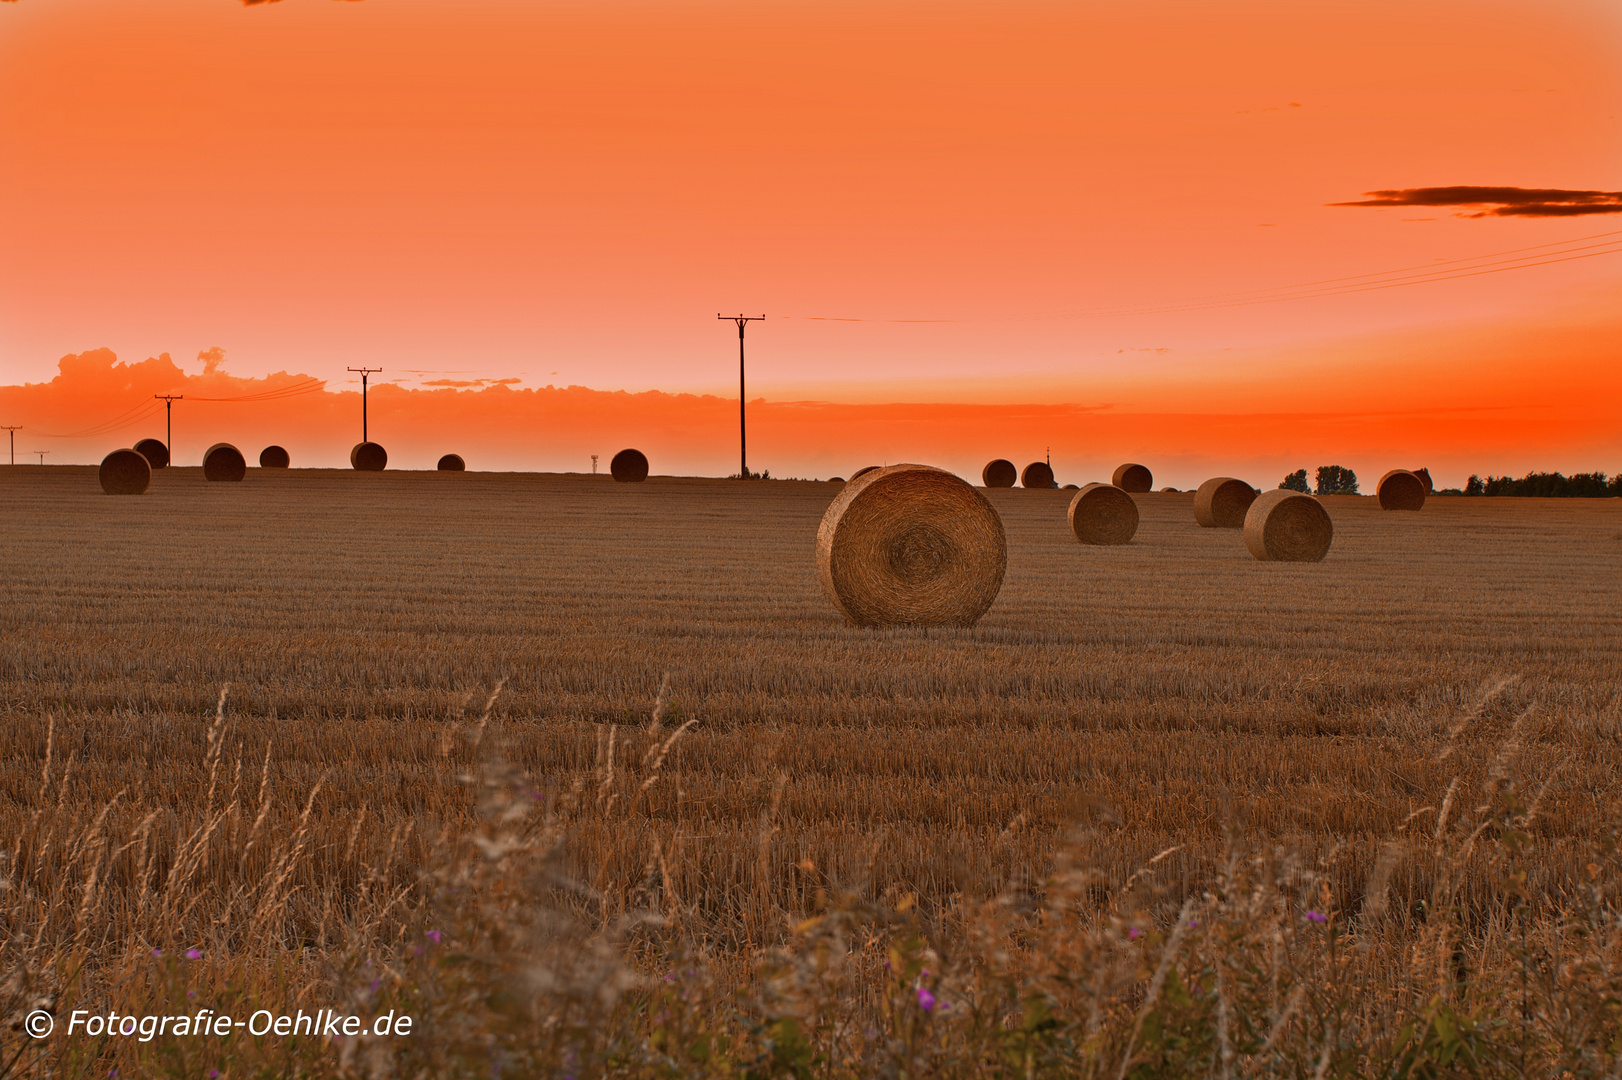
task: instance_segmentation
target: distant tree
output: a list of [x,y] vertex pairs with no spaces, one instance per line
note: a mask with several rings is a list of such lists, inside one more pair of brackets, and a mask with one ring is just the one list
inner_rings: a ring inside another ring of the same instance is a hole
[[1303,468],[1287,475],[1279,485],[1279,489],[1291,490],[1310,494],[1311,489],[1307,477],[1307,470]]
[[1318,466],[1316,473],[1316,491],[1318,495],[1337,494],[1358,494],[1358,480],[1354,471],[1338,465]]
[[1522,478],[1488,476],[1484,482],[1472,476],[1471,483],[1479,486],[1478,494],[1493,496],[1591,498],[1601,498],[1622,495],[1622,482],[1617,478],[1608,478],[1604,472],[1574,474],[1568,477],[1560,473],[1530,472]]
[[1472,474],[1469,478],[1464,489],[1465,496],[1480,496],[1484,495],[1484,485],[1482,480],[1478,475]]

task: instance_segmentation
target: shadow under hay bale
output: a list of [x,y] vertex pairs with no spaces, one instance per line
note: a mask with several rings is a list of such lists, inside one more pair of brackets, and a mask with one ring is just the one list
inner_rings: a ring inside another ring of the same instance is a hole
[[1147,493],[1153,491],[1153,481],[1152,472],[1146,467],[1140,464],[1128,463],[1117,467],[1112,476],[1112,484],[1130,493]]
[[232,444],[222,442],[211,445],[205,452],[203,458],[203,470],[205,479],[209,481],[236,482],[242,481],[246,473],[246,461],[241,452]]
[[1202,483],[1195,493],[1194,515],[1200,527],[1242,529],[1250,506],[1258,496],[1254,488],[1244,481],[1229,477],[1214,477]]
[[879,470],[881,467],[877,465],[870,465],[857,470],[851,476],[850,481],[852,482],[872,472]]
[[1019,473],[1017,468],[1011,461],[1004,459],[994,459],[985,465],[982,471],[982,477],[983,485],[988,488],[1012,488],[1019,479]]
[[1434,483],[1427,467],[1422,467],[1411,471],[1422,481],[1427,496],[1434,494]]
[[1094,482],[1080,488],[1069,504],[1067,517],[1072,533],[1080,543],[1092,546],[1109,546],[1126,544],[1133,538],[1139,524],[1139,511],[1131,495],[1117,486]]
[[365,441],[355,445],[351,450],[350,459],[352,468],[357,471],[383,471],[386,467],[388,456],[385,448],[375,442]]
[[1284,489],[1275,489],[1258,496],[1247,511],[1244,527],[1244,539],[1247,548],[1256,559],[1266,561],[1321,561],[1329,550],[1333,536],[1333,525],[1323,505],[1313,496]]
[[170,466],[170,455],[167,445],[161,441],[151,438],[139,440],[134,446],[134,450],[145,458],[153,470],[161,469]]
[[1021,483],[1024,488],[1031,489],[1051,489],[1055,487],[1054,475],[1050,466],[1045,462],[1033,462],[1025,467],[1021,474]]
[[649,474],[649,462],[645,455],[639,450],[628,448],[617,453],[611,461],[610,469],[613,479],[618,482],[643,482]]
[[465,471],[466,467],[464,459],[459,454],[449,453],[437,460],[437,471]]
[[264,448],[259,456],[259,464],[261,468],[286,469],[290,467],[290,454],[286,449],[278,445],[271,445]]
[[1001,519],[984,495],[962,479],[937,468],[916,464],[899,464],[853,478],[827,508],[817,534],[816,555],[819,578],[835,609],[858,626],[971,626],[989,609],[1000,591],[1007,565],[1007,540]]
[[1397,469],[1389,471],[1381,477],[1377,485],[1377,498],[1382,509],[1389,510],[1417,511],[1423,508],[1427,493],[1424,481],[1410,470]]
[[149,487],[153,467],[144,455],[131,448],[116,449],[104,457],[99,469],[99,482],[105,494],[112,495],[143,495]]

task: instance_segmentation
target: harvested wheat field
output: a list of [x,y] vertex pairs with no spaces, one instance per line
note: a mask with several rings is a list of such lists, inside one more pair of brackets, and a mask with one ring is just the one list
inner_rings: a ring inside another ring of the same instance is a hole
[[[1525,895],[1542,910],[1594,875],[1592,852],[1615,828],[1622,707],[1622,504],[1611,500],[1431,499],[1417,516],[1382,513],[1375,498],[1327,497],[1336,541],[1322,564],[1258,563],[1234,532],[1198,528],[1189,492],[1136,494],[1142,524],[1127,546],[1077,546],[1066,525],[1067,491],[984,490],[1008,532],[1007,574],[1000,596],[973,629],[861,629],[845,624],[822,593],[814,553],[819,520],[841,485],[567,475],[252,470],[242,484],[208,484],[196,467],[157,470],[143,498],[105,497],[92,467],[2,469],[0,821],[8,850],[7,946],[45,987],[52,957],[97,942],[93,970],[126,953],[191,944],[250,967],[289,951],[333,959],[315,982],[342,981],[339,957],[421,931],[436,855],[477,823],[469,769],[499,746],[553,830],[561,909],[596,930],[641,910],[678,923],[727,980],[831,897],[906,909],[943,940],[992,897],[1043,896],[1058,866],[1089,865],[1099,904],[1153,881],[1142,916],[1175,924],[1221,872],[1227,841],[1313,867],[1317,902],[1355,918],[1374,879],[1398,944],[1417,939],[1446,856],[1423,845],[1393,863],[1388,842],[1431,832],[1445,796],[1461,816],[1509,782],[1538,803],[1526,830]],[[1452,884],[1464,927],[1489,922],[1502,883],[1474,868]],[[664,676],[668,701],[649,729]]]

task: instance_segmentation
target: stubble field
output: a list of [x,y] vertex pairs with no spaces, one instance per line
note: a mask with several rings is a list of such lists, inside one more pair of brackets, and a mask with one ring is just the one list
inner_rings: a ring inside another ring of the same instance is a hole
[[[143,498],[104,497],[90,468],[0,469],[0,711],[0,833],[8,839],[10,965],[74,946],[89,956],[193,939],[226,952],[334,948],[362,922],[379,942],[405,933],[437,849],[476,824],[469,770],[492,746],[523,771],[558,832],[570,912],[594,928],[639,910],[679,920],[716,957],[737,957],[783,943],[793,922],[836,894],[888,905],[913,894],[925,929],[944,935],[978,903],[1019,893],[1039,896],[1061,860],[1095,868],[1107,896],[1160,854],[1150,918],[1200,895],[1234,841],[1289,850],[1349,914],[1383,873],[1410,937],[1438,872],[1422,855],[1379,869],[1385,847],[1457,789],[1476,793],[1510,766],[1537,810],[1527,827],[1527,894],[1557,908],[1614,824],[1622,714],[1622,504],[1612,500],[1432,499],[1420,514],[1382,513],[1371,498],[1328,497],[1335,544],[1323,564],[1259,564],[1234,531],[1197,528],[1190,494],[1143,495],[1138,538],[1125,548],[1082,548],[1065,530],[1066,491],[988,491],[1009,535],[1009,574],[997,603],[975,629],[870,631],[844,626],[820,591],[812,555],[817,524],[837,485],[654,478],[635,486],[591,476],[250,471],[243,484],[206,484],[197,469],[163,470]],[[1490,913],[1500,886],[1485,872],[1458,882],[1460,910]],[[666,674],[669,700],[655,731],[649,725]]]

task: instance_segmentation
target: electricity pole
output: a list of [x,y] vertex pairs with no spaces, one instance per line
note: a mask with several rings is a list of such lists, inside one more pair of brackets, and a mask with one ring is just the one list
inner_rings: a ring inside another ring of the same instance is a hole
[[730,317],[718,314],[717,319],[733,321],[737,324],[739,339],[740,375],[740,478],[749,479],[749,472],[747,468],[745,410],[745,363],[744,344],[746,324],[750,321],[764,321],[765,316],[753,317],[739,315]]
[[379,373],[384,369],[354,368],[350,367],[348,371],[362,374],[363,388],[363,442],[369,442],[367,423],[367,410],[366,406],[367,384],[369,373]]
[[10,441],[10,464],[15,466],[15,431],[19,429],[20,425],[15,426],[0,426],[0,430],[8,430]]
[[43,460],[44,456],[53,451],[45,450],[37,450],[33,452],[39,455],[39,463],[42,467],[44,463]]
[[174,400],[183,400],[184,395],[154,395],[154,399],[164,400],[166,405],[166,439],[165,446],[170,458],[170,463],[174,464],[172,446],[172,404]]

